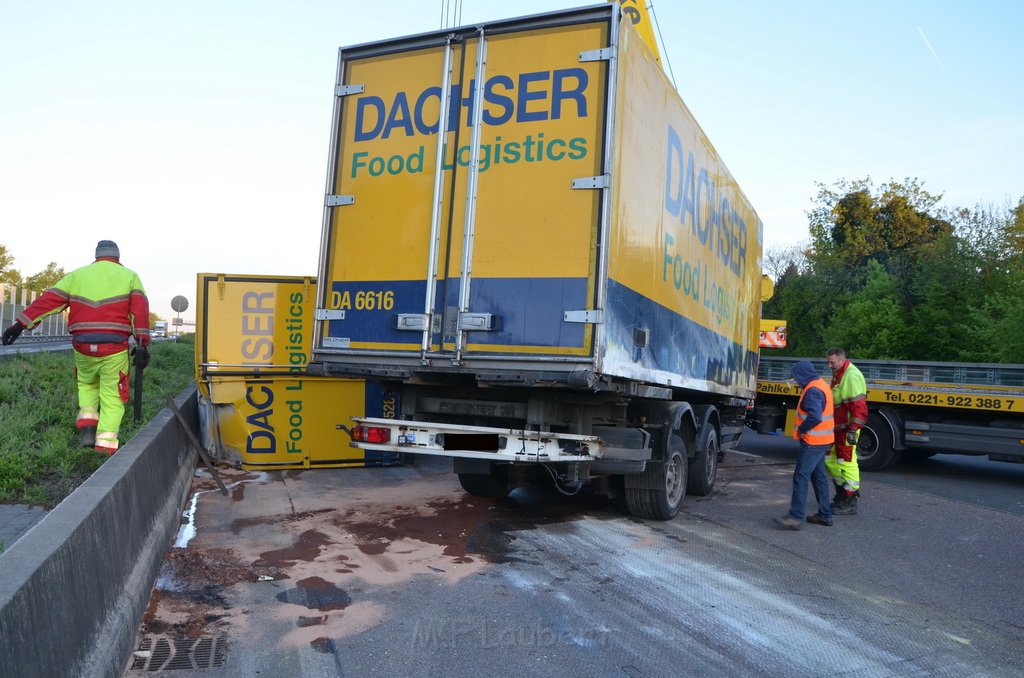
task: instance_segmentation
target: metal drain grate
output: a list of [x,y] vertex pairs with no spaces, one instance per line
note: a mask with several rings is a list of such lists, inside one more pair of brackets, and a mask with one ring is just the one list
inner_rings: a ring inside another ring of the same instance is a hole
[[223,635],[194,638],[175,638],[164,636],[152,636],[144,639],[135,654],[131,668],[132,671],[156,672],[175,670],[200,670],[224,667],[227,642],[227,637]]

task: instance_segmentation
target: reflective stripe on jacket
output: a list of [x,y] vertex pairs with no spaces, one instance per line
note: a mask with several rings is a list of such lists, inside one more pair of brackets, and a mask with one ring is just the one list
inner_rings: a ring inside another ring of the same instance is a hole
[[847,360],[843,366],[833,374],[831,385],[835,412],[835,431],[844,435],[848,428],[856,431],[863,427],[867,424],[868,408],[866,397],[866,380],[859,369]]
[[[834,443],[834,412],[832,391],[820,376],[806,385],[803,390],[796,411],[796,428],[793,436],[809,445],[828,445]],[[799,432],[800,427],[808,417],[808,413],[804,408],[804,399],[808,392],[815,388],[822,392],[825,402],[821,416],[821,421],[807,432]]]
[[97,356],[109,355],[126,349],[128,338],[134,334],[137,343],[144,346],[149,343],[149,309],[148,300],[138,275],[115,260],[103,258],[66,275],[18,315],[18,320],[27,328],[33,328],[43,317],[69,308],[68,329],[75,340],[75,348],[81,353]]

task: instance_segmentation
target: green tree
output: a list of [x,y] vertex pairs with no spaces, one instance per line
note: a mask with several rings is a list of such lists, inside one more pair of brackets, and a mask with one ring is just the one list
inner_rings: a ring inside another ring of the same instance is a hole
[[13,268],[14,258],[9,252],[5,245],[0,244],[0,283],[15,285],[19,285],[22,280],[21,274],[17,270]]
[[909,313],[913,330],[907,351],[912,358],[950,361],[963,360],[963,348],[969,344],[967,314],[983,299],[981,278],[977,274],[980,258],[968,241],[958,237],[946,236],[924,251],[916,258],[910,281],[911,309]]
[[958,232],[973,249],[973,263],[967,277],[976,281],[976,291],[963,307],[965,312],[959,321],[966,338],[960,347],[960,360],[983,362],[1024,363],[1024,197],[1013,207],[1008,206],[1004,209],[976,207],[973,211],[961,210]]
[[773,246],[765,248],[762,255],[762,270],[777,284],[781,281],[782,277],[794,266],[798,271],[807,268],[806,244],[794,244],[782,246]]
[[824,322],[831,310],[831,300],[821,283],[821,279],[809,272],[800,273],[794,265],[783,277],[771,302],[770,313],[764,316],[787,320],[787,347],[781,352],[786,355],[819,355],[823,352]]
[[929,193],[917,179],[893,180],[876,188],[869,178],[852,181],[840,180],[833,188],[820,183],[815,207],[808,213],[811,245],[807,255],[816,284],[830,304],[817,319],[828,344],[839,344],[863,359],[936,359],[941,352],[943,359],[956,359],[958,349],[966,340],[962,322],[964,305],[978,285],[970,277],[980,264],[975,249],[958,240],[955,223],[963,226],[965,214],[939,209],[940,196]]
[[1011,255],[1019,264],[1024,262],[1024,196],[1018,199],[1018,203],[1012,211],[1012,216],[1008,224],[1004,238],[1004,242]]
[[801,275],[801,271],[807,268],[807,260],[801,245],[792,245],[783,247],[773,247],[766,249],[762,257],[762,264],[764,271],[774,282],[774,292],[772,298],[762,304],[761,317],[766,318],[786,320],[784,306],[785,290],[790,283]]
[[809,213],[810,244],[801,254],[769,249],[763,256],[765,269],[777,283],[774,297],[762,305],[762,317],[787,320],[788,346],[784,354],[818,356],[830,345],[841,345],[858,358],[1024,363],[1024,198],[1004,207],[940,208],[941,195],[930,194],[918,180],[893,181],[876,188],[869,178],[853,181],[841,180],[833,188],[820,183],[815,206]]
[[968,335],[971,340],[966,345],[964,359],[981,362],[1009,363],[1024,364],[1024,286],[1015,292],[997,295],[987,300],[981,308],[972,314],[973,322],[969,328]]
[[902,305],[907,306],[911,303],[910,282],[916,258],[927,248],[954,230],[947,214],[936,207],[942,197],[929,194],[920,180],[907,178],[902,183],[892,180],[876,188],[868,177],[854,181],[840,180],[834,188],[819,183],[816,205],[808,214],[810,224],[811,248],[808,254],[817,275],[824,279],[826,286],[834,290],[858,290],[864,286],[867,274],[866,263],[870,260],[880,261],[896,279]]
[[54,286],[65,274],[64,268],[57,266],[56,262],[50,262],[44,270],[29,277],[24,281],[25,286],[38,291],[44,291]]
[[942,196],[930,194],[919,180],[908,178],[902,183],[892,180],[876,190],[870,178],[853,181],[840,180],[833,189],[820,183],[815,208],[808,213],[813,259],[817,267],[832,268],[834,272],[858,268],[870,257],[886,262],[897,254],[920,247],[952,232],[954,227],[936,207]]
[[828,345],[844,346],[848,354],[868,359],[909,359],[908,350],[911,343],[911,332],[901,301],[896,277],[885,271],[878,261],[870,260],[867,265],[867,280],[862,290],[837,299],[837,309],[825,333]]

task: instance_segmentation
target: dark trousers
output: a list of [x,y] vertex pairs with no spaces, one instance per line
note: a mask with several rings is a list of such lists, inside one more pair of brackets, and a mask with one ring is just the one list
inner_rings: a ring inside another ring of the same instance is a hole
[[829,491],[829,480],[824,461],[826,453],[832,448],[830,444],[812,446],[801,441],[793,476],[793,486],[791,504],[789,514],[792,518],[803,521],[806,515],[806,507],[808,496],[808,485],[813,484],[815,497],[819,506],[818,513],[829,520],[833,519]]

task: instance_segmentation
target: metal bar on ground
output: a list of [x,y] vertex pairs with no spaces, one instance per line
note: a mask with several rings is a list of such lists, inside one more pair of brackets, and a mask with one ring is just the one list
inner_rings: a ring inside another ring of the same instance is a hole
[[210,471],[222,494],[226,496],[229,494],[216,469],[184,419],[177,407],[172,397],[168,395],[166,399],[169,407],[183,429],[187,438],[196,449],[200,457]]

